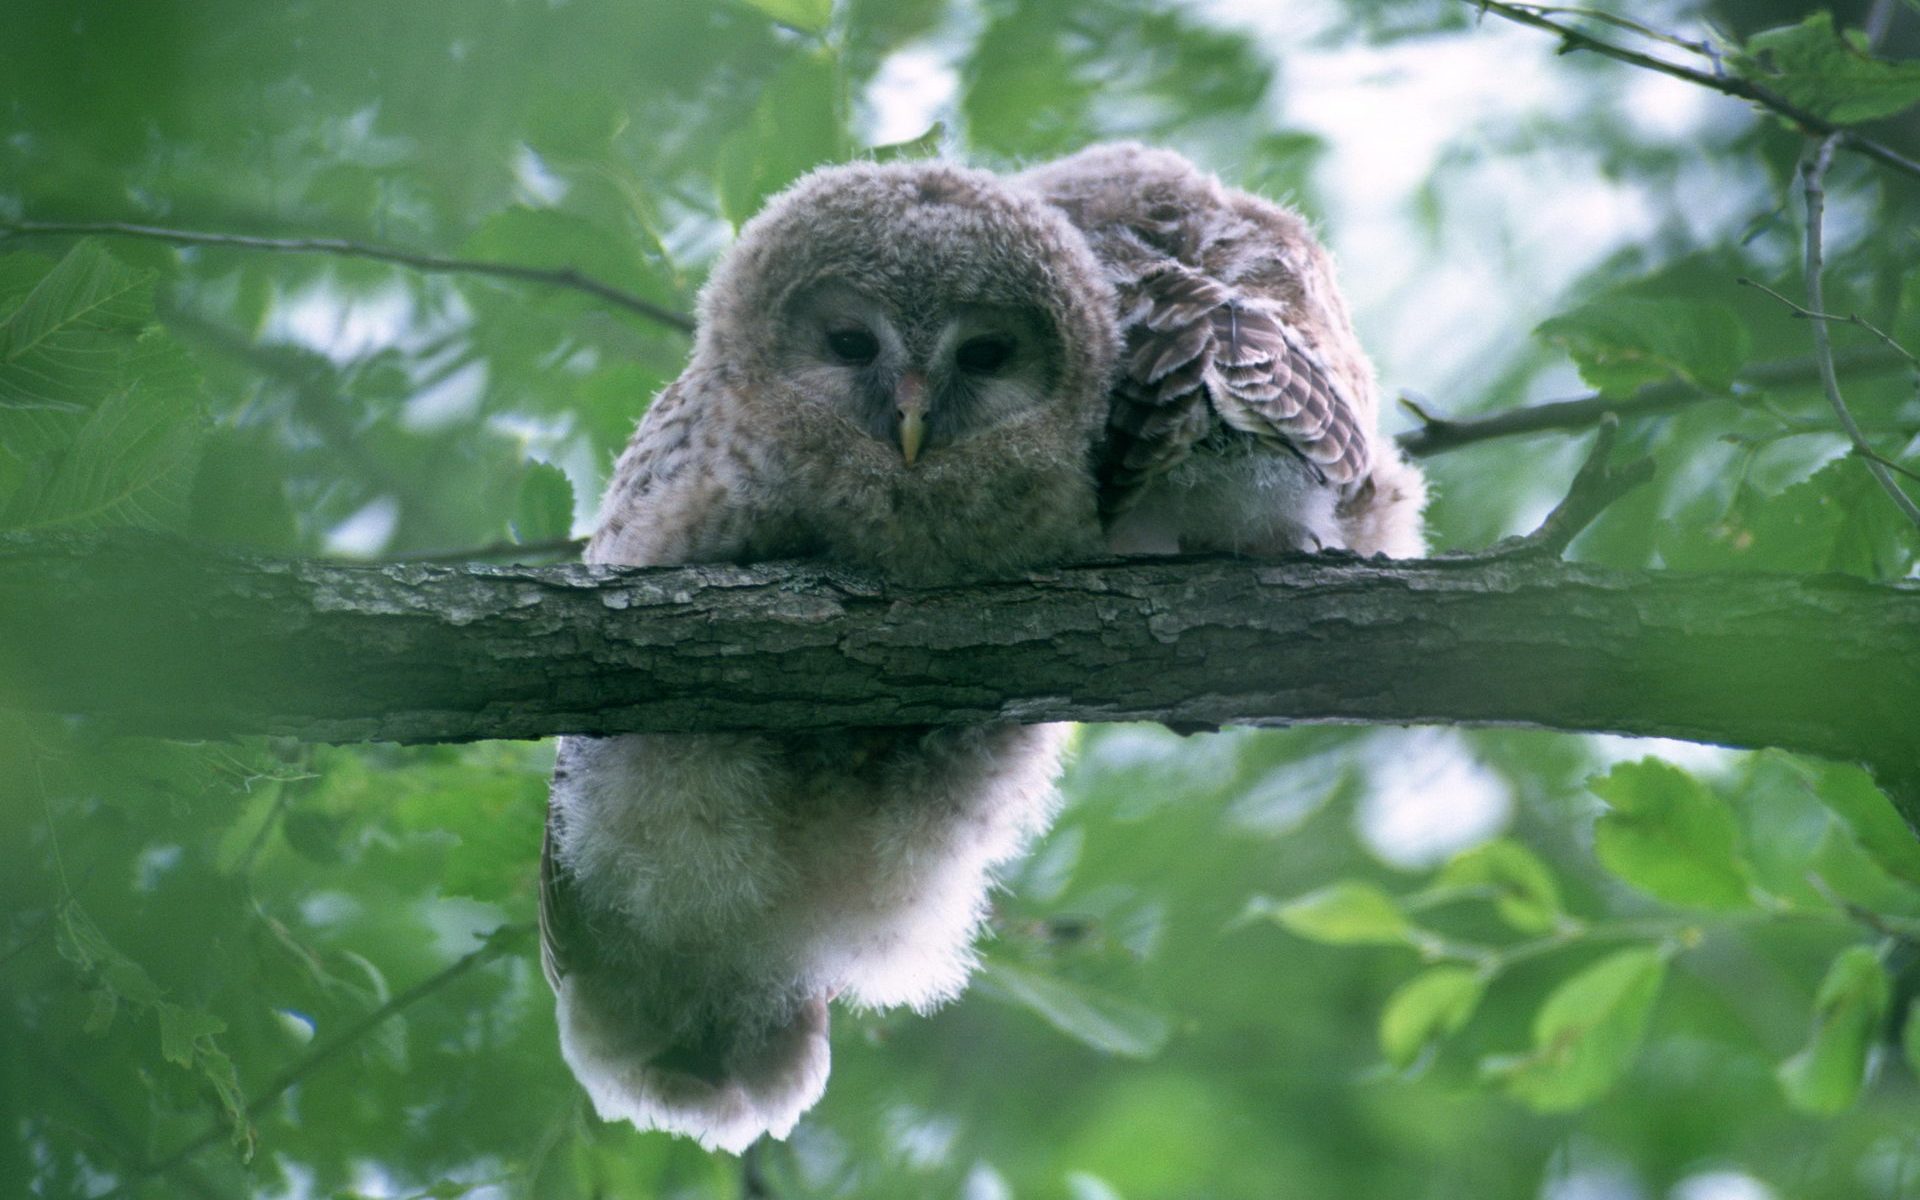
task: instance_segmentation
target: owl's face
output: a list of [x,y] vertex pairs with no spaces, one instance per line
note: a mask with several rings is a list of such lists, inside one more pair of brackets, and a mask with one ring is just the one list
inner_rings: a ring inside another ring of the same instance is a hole
[[987,471],[1006,477],[1008,459],[1073,465],[1086,456],[1105,420],[1107,383],[1116,348],[1112,290],[1086,242],[1059,213],[986,173],[937,162],[845,165],[820,169],[792,186],[747,225],[703,292],[693,372],[710,373],[732,407],[757,430],[778,430],[778,443],[792,461],[832,463],[838,472],[928,499],[946,479],[955,488]]
[[1060,355],[1056,337],[1044,312],[1029,306],[939,297],[906,308],[866,292],[850,280],[830,279],[798,291],[785,314],[779,351],[781,371],[805,400],[834,410],[863,435],[893,446],[906,466],[1051,403]]

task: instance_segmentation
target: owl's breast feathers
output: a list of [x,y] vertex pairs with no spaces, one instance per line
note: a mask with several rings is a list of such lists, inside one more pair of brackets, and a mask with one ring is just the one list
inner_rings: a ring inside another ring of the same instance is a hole
[[1120,284],[1125,348],[1114,391],[1107,445],[1101,466],[1103,508],[1110,514],[1126,510],[1146,482],[1172,469],[1200,446],[1228,453],[1262,444],[1295,454],[1313,467],[1318,477],[1345,495],[1363,484],[1372,463],[1355,399],[1311,344],[1282,315],[1275,301],[1248,296],[1174,259],[1155,256]]

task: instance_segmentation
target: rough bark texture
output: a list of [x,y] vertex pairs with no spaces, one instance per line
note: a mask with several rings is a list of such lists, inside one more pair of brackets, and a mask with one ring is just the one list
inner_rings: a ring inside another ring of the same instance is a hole
[[440,741],[644,730],[778,729],[1008,720],[1160,720],[1190,724],[1314,722],[1499,724],[1676,737],[1740,746],[1774,745],[1873,764],[1890,778],[1916,774],[1920,690],[1920,584],[1871,584],[1854,578],[1622,573],[1528,557],[1395,562],[1326,558],[1279,561],[1163,560],[1064,567],[1021,580],[911,593],[809,565],[645,569],[344,564],[243,558],[160,539],[123,534],[60,539],[0,537],[0,704],[85,715],[127,732],[189,738],[260,732],[323,741]]

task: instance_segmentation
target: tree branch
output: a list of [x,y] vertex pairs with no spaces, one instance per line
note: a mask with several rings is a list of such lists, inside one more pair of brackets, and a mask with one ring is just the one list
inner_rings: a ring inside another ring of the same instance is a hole
[[1572,543],[1608,506],[1631,490],[1651,480],[1655,470],[1653,459],[1644,456],[1618,468],[1610,462],[1620,423],[1616,414],[1609,412],[1601,416],[1590,452],[1563,499],[1531,534],[1505,540],[1488,550],[1464,556],[1471,558],[1495,558],[1513,556],[1530,556],[1558,559]]
[[178,737],[278,734],[319,741],[442,741],[630,731],[795,730],[1011,720],[1514,725],[1783,747],[1914,773],[1913,716],[1920,704],[1920,582],[1877,584],[1846,577],[1618,572],[1521,556],[1392,562],[1328,555],[1268,561],[1165,559],[1061,567],[1021,580],[922,590],[893,589],[815,564],[645,569],[351,564],[248,558],[143,534],[65,536],[0,535],[0,630],[32,632],[0,638],[0,704],[94,717],[123,732]]
[[[532,930],[529,926],[502,926],[489,935],[483,945],[390,999],[314,1049],[262,1089],[249,1103],[245,1114],[250,1120],[262,1113],[289,1090],[363,1040],[385,1022],[477,968],[509,952],[518,950]],[[171,1171],[228,1134],[230,1124],[220,1120],[166,1156],[144,1166],[98,1199],[109,1200],[129,1193],[147,1179]]]
[[1908,495],[1869,444],[1845,402],[1839,387],[1824,300],[1824,183],[1837,138],[1829,135],[1814,146],[1802,167],[1806,208],[1805,270],[1810,322],[1813,328],[1817,360],[1820,365],[1822,385],[1829,402],[1855,450],[1881,487],[1915,526],[1920,528],[1920,506]]
[[119,222],[71,222],[17,221],[0,218],[0,230],[19,235],[54,235],[131,237],[187,245],[200,245],[288,253],[314,253],[387,262],[427,273],[469,274],[504,278],[581,291],[677,331],[691,333],[695,326],[691,317],[586,275],[575,268],[542,268],[501,262],[453,258],[334,238],[277,238],[225,233],[198,232]]
[[1553,33],[1561,39],[1562,52],[1587,51],[1701,86],[1726,95],[1748,100],[1794,122],[1809,133],[1822,136],[1837,135],[1846,148],[1916,178],[1920,178],[1920,163],[1877,141],[1797,105],[1781,94],[1740,76],[1709,73],[1623,47],[1548,18],[1532,6],[1489,0],[1464,0],[1484,13],[1489,12],[1513,22]]
[[[1399,436],[1398,443],[1411,456],[1428,457],[1487,440],[1547,432],[1581,431],[1597,424],[1606,413],[1614,413],[1623,420],[1675,412],[1709,400],[1741,399],[1739,395],[1705,390],[1687,380],[1674,379],[1644,386],[1630,396],[1614,398],[1595,393],[1499,411],[1483,417],[1460,419],[1433,416],[1423,405],[1403,400],[1403,404],[1421,421],[1421,426]],[[1738,386],[1756,390],[1813,385],[1821,383],[1821,364],[1812,357],[1753,364],[1739,372]],[[1885,350],[1867,348],[1835,354],[1836,369],[1845,374],[1873,374],[1898,369],[1907,359],[1904,349]]]

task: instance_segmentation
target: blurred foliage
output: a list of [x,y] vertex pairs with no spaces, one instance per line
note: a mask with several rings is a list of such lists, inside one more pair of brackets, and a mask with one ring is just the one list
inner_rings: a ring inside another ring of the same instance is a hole
[[[1739,276],[1800,296],[1796,132],[1732,101],[1635,92],[1641,74],[1440,0],[1266,6],[1148,0],[484,0],[434,5],[276,0],[10,0],[0,44],[0,218],[137,222],[228,234],[334,238],[539,267],[569,268],[681,311],[737,222],[811,165],[855,155],[950,152],[1001,166],[1124,135],[1176,146],[1235,182],[1299,203],[1365,271],[1348,274],[1390,384],[1447,392],[1447,412],[1495,409],[1584,380],[1611,395],[1674,378],[1731,396],[1627,424],[1622,438],[1661,470],[1578,542],[1579,556],[1620,567],[1912,574],[1917,538],[1851,457],[1814,383],[1736,384],[1750,364],[1805,356],[1806,326]],[[1920,1196],[1920,844],[1861,772],[1787,757],[1620,743],[1515,732],[1237,731],[1191,738],[1123,726],[1086,731],[1060,823],[1008,881],[976,987],[936,1016],[840,1013],[829,1096],[758,1168],[772,1196],[1359,1197],[1738,1200]],[[548,746],[368,747],[147,743],[67,720],[0,715],[0,1193],[40,1196],[738,1196],[739,1163],[593,1119],[557,1056],[550,1001],[527,946]],[[18,235],[0,240],[0,529],[146,525],[275,553],[403,556],[550,542],[584,526],[613,454],[686,353],[684,336],[571,289],[315,254]],[[1914,153],[1920,20],[1909,7],[1876,51],[1858,36],[1862,6],[1667,1],[1615,13],[1719,48],[1716,62]],[[1832,175],[1829,304],[1920,345],[1917,181],[1844,155]],[[1435,542],[1468,546],[1525,526],[1563,486],[1576,447],[1545,438],[1482,444],[1433,461]],[[1913,464],[1920,406],[1911,374],[1890,356],[1844,374],[1848,402],[1883,454]],[[1334,138],[1339,112],[1449,62],[1424,98]],[[1410,183],[1366,150],[1420,127],[1440,130]],[[1640,198],[1642,219],[1608,226],[1574,197]],[[1597,23],[1594,33],[1693,63],[1689,49]]]

